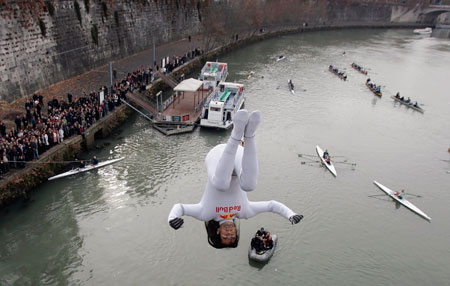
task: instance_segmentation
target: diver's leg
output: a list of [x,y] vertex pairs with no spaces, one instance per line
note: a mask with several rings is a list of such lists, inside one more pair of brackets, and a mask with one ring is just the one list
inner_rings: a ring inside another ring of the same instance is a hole
[[239,110],[235,115],[233,119],[233,129],[230,137],[222,154],[220,158],[214,174],[213,183],[216,188],[223,190],[228,190],[231,180],[232,172],[233,172],[236,153],[238,147],[244,134],[245,129],[248,121],[248,114],[247,110]]
[[239,178],[241,188],[245,191],[250,191],[256,188],[258,173],[258,162],[256,150],[255,136],[256,130],[262,120],[261,111],[255,111],[250,114],[245,130],[244,135],[244,143],[245,143],[243,156],[242,161],[242,170]]

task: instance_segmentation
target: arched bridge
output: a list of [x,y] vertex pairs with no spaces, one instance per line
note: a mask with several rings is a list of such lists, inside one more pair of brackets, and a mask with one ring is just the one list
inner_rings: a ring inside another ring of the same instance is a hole
[[425,22],[434,22],[434,21],[440,14],[445,13],[449,13],[450,11],[450,5],[429,5],[428,7],[424,9],[420,14],[419,12],[419,17]]

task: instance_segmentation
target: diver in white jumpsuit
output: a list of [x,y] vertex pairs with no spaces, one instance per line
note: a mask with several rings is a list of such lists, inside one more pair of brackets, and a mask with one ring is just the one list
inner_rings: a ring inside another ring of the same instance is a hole
[[[175,204],[170,212],[168,220],[171,227],[178,230],[183,224],[182,215],[191,216],[205,222],[213,221],[218,222],[217,234],[220,238],[221,247],[237,247],[236,227],[233,220],[237,218],[250,218],[262,212],[274,212],[290,220],[292,224],[298,223],[304,216],[298,215],[282,203],[273,200],[269,201],[252,202],[247,199],[247,192],[256,188],[258,172],[258,162],[256,153],[255,132],[261,120],[261,114],[258,110],[248,114],[247,110],[239,110],[233,118],[233,131],[227,143],[215,146],[207,155],[205,159],[208,176],[208,180],[204,194],[200,202],[196,204]],[[244,136],[245,147],[241,147],[241,140]]]

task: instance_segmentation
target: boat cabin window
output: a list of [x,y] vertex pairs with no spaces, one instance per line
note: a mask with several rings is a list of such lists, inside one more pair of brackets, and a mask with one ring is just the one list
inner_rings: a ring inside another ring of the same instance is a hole
[[216,112],[220,112],[222,110],[220,108],[214,107],[210,107],[210,109],[213,113],[214,110]]

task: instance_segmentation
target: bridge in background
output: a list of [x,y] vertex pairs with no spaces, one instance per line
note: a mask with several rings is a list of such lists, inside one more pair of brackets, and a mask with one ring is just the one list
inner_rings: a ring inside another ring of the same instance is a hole
[[441,2],[443,1],[431,1],[431,4],[426,8],[419,14],[419,18],[420,16],[424,22],[434,22],[435,19],[441,14],[446,13],[450,13],[450,0],[448,4],[449,5],[440,4],[436,4]]

